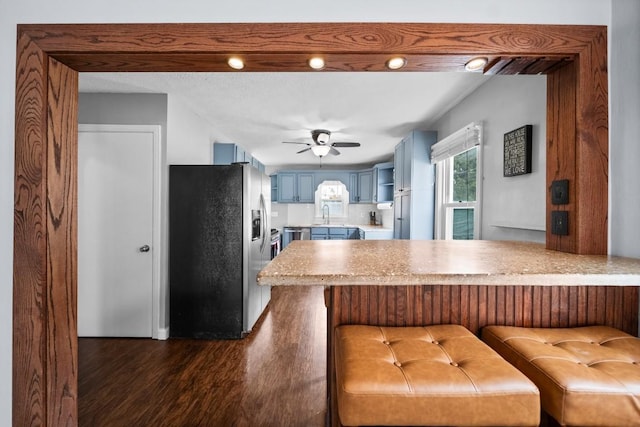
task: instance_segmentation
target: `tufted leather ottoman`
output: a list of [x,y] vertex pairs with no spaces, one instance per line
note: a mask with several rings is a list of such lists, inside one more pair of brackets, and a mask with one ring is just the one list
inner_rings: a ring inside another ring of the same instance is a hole
[[550,329],[542,328],[524,328],[500,326],[489,326],[482,329],[482,339],[534,381],[540,390],[542,408],[562,425],[581,426],[640,426],[640,343],[640,339],[610,327],[600,326]]
[[348,426],[367,425],[398,425],[535,426],[539,424],[540,410],[538,390],[533,383],[465,328],[458,325],[442,325],[422,327],[382,327],[358,325],[342,325],[335,329],[335,352],[338,411],[341,423]]

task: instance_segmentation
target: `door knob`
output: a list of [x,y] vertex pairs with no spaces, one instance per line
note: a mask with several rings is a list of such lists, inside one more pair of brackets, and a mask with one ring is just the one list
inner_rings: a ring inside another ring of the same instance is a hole
[[141,252],[149,252],[150,250],[150,246],[148,245],[144,245],[139,248],[140,253]]

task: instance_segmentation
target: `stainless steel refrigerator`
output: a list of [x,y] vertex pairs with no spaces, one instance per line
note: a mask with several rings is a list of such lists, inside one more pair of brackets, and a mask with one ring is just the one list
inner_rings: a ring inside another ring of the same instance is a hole
[[270,300],[270,287],[257,286],[256,275],[270,261],[270,178],[248,164],[226,165],[170,165],[169,186],[169,241],[170,337],[213,339],[241,338],[251,330]]

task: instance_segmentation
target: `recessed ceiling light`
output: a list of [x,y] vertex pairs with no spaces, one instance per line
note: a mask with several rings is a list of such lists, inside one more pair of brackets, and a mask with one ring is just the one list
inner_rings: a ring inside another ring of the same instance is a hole
[[245,65],[243,60],[241,58],[237,57],[230,57],[227,61],[228,65],[232,68],[238,70],[239,70],[243,69]]
[[407,62],[406,58],[402,57],[394,57],[390,59],[386,62],[387,69],[388,68],[392,70],[396,70],[401,68],[405,66]]
[[465,64],[465,69],[468,71],[479,71],[484,69],[488,62],[488,59],[485,57],[477,57],[472,59]]
[[325,66],[325,62],[323,58],[321,57],[312,57],[308,62],[309,65],[312,69],[319,70],[323,69]]

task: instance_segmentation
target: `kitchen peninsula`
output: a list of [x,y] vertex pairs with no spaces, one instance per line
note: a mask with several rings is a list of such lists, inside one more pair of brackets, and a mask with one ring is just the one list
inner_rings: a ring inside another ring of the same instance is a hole
[[638,336],[638,290],[640,286],[640,259],[592,255],[576,255],[545,249],[544,245],[534,243],[487,241],[431,241],[397,240],[383,241],[347,240],[343,241],[296,241],[258,274],[258,284],[276,286],[324,286],[328,313],[327,356],[327,372],[330,415],[335,409],[334,400],[333,329],[341,324],[364,324],[386,326],[408,326],[458,323],[476,334],[485,325],[508,325],[530,327],[567,327],[595,324],[610,326]]

